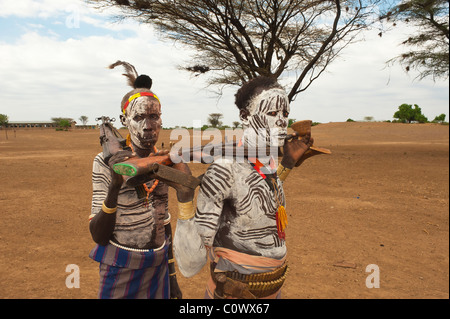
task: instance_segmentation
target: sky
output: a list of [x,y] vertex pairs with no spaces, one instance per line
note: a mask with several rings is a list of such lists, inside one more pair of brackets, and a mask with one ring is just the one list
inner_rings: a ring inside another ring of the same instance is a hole
[[[122,75],[122,67],[111,70],[106,67],[118,60],[126,61],[134,65],[139,73],[149,75],[153,80],[153,90],[162,101],[163,127],[188,126],[206,124],[209,113],[220,113],[224,114],[223,123],[231,126],[234,121],[239,121],[237,109],[234,105],[234,95],[238,87],[227,87],[220,99],[207,87],[204,79],[179,69],[179,65],[186,65],[190,60],[190,51],[178,44],[161,40],[150,26],[127,20],[118,22],[112,18],[117,12],[110,10],[101,11],[88,6],[81,0],[0,0],[0,114],[7,114],[10,122],[25,121],[49,121],[54,117],[69,117],[79,122],[80,116],[87,116],[90,124],[96,124],[95,119],[100,116],[119,117],[121,99],[131,89]],[[298,120],[310,120],[321,123],[344,122],[349,118],[359,122],[370,116],[375,121],[393,120],[393,115],[401,104],[420,105],[423,114],[430,120],[443,113],[449,118],[449,79],[433,82],[432,79],[416,80],[417,73],[407,73],[398,65],[388,67],[385,62],[402,52],[404,48],[399,45],[411,28],[399,26],[393,31],[386,33],[380,38],[377,29],[363,34],[360,41],[350,45],[306,91],[298,95],[291,105],[290,118]]]

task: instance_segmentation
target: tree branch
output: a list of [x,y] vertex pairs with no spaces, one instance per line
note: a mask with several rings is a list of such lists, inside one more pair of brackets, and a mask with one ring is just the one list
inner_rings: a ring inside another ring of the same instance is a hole
[[332,31],[328,37],[323,43],[321,47],[314,57],[307,65],[291,89],[290,93],[288,95],[289,101],[292,101],[295,96],[299,93],[299,88],[304,79],[308,73],[313,67],[325,51],[328,45],[330,44],[337,33],[338,25],[341,14],[341,9],[340,0],[335,0],[336,8],[336,13],[333,24]]

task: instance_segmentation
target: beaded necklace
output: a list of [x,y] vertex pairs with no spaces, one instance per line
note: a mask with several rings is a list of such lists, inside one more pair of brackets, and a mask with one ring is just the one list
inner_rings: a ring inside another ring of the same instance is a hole
[[256,158],[249,158],[249,162],[252,166],[266,182],[273,193],[277,203],[276,220],[277,231],[279,238],[285,240],[286,236],[285,230],[288,224],[286,211],[284,206],[283,206],[281,190],[279,188],[276,175],[270,174],[264,174],[261,169],[264,165]]

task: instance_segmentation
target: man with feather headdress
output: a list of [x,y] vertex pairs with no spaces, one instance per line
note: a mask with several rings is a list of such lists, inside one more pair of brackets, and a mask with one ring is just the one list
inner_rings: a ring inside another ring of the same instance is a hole
[[[124,96],[121,103],[121,123],[129,129],[128,148],[115,154],[106,164],[102,153],[97,155],[93,164],[93,192],[90,222],[90,232],[96,244],[89,257],[100,263],[100,281],[98,297],[107,299],[114,298],[145,298],[158,299],[181,298],[182,294],[177,282],[172,251],[172,233],[168,208],[168,183],[152,179],[137,187],[126,186],[123,176],[115,173],[113,169],[114,164],[122,162],[131,157],[146,157],[159,153],[155,146],[162,126],[160,99],[151,91],[152,79],[146,75],[138,75],[134,67],[126,62],[118,61],[109,67],[123,66],[126,71],[125,75],[128,79],[128,84],[134,88]],[[176,188],[178,200],[182,202],[192,200],[190,192],[187,199],[180,185],[170,185]]]

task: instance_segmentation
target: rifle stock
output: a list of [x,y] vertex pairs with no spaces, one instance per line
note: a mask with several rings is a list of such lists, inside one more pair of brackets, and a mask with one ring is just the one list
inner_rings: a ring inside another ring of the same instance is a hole
[[153,164],[166,165],[171,165],[173,164],[170,158],[170,155],[165,155],[161,156],[155,155],[156,156],[151,156],[144,158],[139,158],[137,157],[131,158],[124,162],[115,164],[113,170],[118,174],[127,176],[132,177],[149,173],[153,171]]
[[[292,124],[291,127],[295,132],[297,132],[300,137],[302,137],[307,134],[311,133],[312,121],[310,120],[302,120],[304,121],[299,121]],[[309,158],[316,155],[327,154],[331,154],[331,151],[329,149],[318,147],[312,145],[309,150],[307,150],[300,160],[296,163],[295,167],[296,167],[300,166],[302,162],[308,158]],[[288,139],[292,138],[292,135],[290,135],[286,138]]]
[[156,155],[145,158],[134,158],[130,159],[125,162],[116,164],[114,166],[114,171],[118,174],[126,176],[125,179],[128,186],[134,187],[141,184],[147,180],[154,178],[159,180],[172,182],[194,189],[200,184],[200,179],[170,167],[173,164],[169,155],[159,156]]

